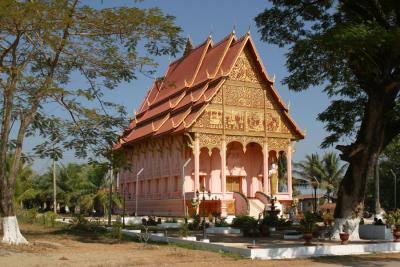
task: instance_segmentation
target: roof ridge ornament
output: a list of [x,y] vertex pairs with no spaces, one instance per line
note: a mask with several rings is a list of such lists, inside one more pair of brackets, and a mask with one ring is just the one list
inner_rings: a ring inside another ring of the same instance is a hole
[[206,71],[207,79],[211,79],[215,77],[211,75],[210,75],[208,71],[208,69],[206,69]]
[[274,72],[272,79],[272,83],[275,83],[276,77],[275,73]]
[[186,79],[184,79],[184,83],[185,87],[188,87],[186,88],[190,87],[190,86]]

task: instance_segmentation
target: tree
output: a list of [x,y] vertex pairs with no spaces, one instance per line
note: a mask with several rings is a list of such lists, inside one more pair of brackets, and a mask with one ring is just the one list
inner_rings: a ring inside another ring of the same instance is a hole
[[314,153],[310,155],[306,155],[306,156],[305,160],[299,161],[301,162],[294,163],[294,168],[295,168],[293,172],[304,180],[310,183],[312,183],[316,181],[316,179],[319,184],[321,181],[321,175],[322,163],[320,157],[317,153]]
[[329,107],[319,115],[318,119],[326,123],[325,127],[330,133],[321,145],[325,147],[341,141],[351,141],[350,145],[337,145],[336,148],[341,151],[341,159],[349,163],[347,170],[339,188],[337,205],[334,213],[336,225],[340,227],[345,223],[356,225],[362,212],[367,183],[367,179],[371,174],[381,152],[400,133],[400,107],[399,103],[400,73],[400,11],[398,1],[336,0],[306,0],[298,1],[272,0],[273,6],[258,15],[255,19],[264,41],[282,46],[289,46],[287,57],[287,67],[290,74],[283,80],[291,90],[300,91],[313,86],[325,86],[324,90],[330,97],[334,97]]
[[[397,207],[400,207],[400,195],[395,196],[395,190],[400,190],[400,137],[398,137],[390,143],[385,149],[381,155],[380,160],[380,164],[379,173],[380,177],[379,182],[379,189],[381,197],[380,202],[381,205],[384,210],[389,211],[393,210]],[[371,212],[375,212],[375,201],[376,203],[375,194],[375,182],[371,177],[368,181],[367,191],[365,205],[367,210]],[[396,181],[393,173],[397,176]]]
[[[56,142],[60,149],[74,149],[77,156],[98,158],[109,154],[110,147],[116,139],[117,131],[121,131],[125,125],[125,111],[123,107],[107,101],[104,96],[105,90],[113,88],[122,81],[130,81],[136,78],[137,73],[152,74],[155,66],[154,56],[170,54],[174,55],[182,46],[183,41],[179,34],[180,28],[174,25],[174,17],[162,13],[158,8],[142,9],[130,7],[95,9],[76,0],[25,1],[3,0],[0,4],[0,112],[1,117],[0,142],[0,213],[3,218],[3,242],[15,244],[27,243],[20,232],[12,201],[15,188],[17,167],[20,161],[25,136],[38,134],[46,140],[36,148],[39,153]],[[6,157],[12,151],[13,157],[10,172],[5,173]],[[84,79],[87,85],[79,89],[71,83],[72,79]]]
[[336,153],[332,152],[329,152],[324,154],[322,159],[322,163],[320,167],[320,174],[322,187],[327,189],[327,197],[328,201],[331,201],[333,196],[337,196],[337,191],[339,187],[340,182],[342,179],[346,169],[347,165],[345,164],[340,166],[340,160]]

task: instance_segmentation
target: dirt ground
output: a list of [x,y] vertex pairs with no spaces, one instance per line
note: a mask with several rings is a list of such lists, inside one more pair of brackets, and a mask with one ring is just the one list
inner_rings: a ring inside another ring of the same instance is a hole
[[0,267],[49,266],[143,266],[222,266],[329,266],[368,266],[372,267],[389,266],[400,266],[400,254],[381,254],[345,257],[327,257],[311,259],[293,260],[274,260],[264,261],[244,259],[240,259],[220,253],[188,249],[169,245],[145,245],[130,241],[116,242],[108,238],[93,236],[79,236],[31,225],[22,225],[23,232],[29,241],[30,245],[17,247],[0,244]]

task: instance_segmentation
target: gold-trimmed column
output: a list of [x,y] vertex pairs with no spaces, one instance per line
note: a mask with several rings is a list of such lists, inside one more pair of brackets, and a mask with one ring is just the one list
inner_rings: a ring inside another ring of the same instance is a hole
[[268,159],[269,155],[268,150],[268,145],[267,141],[264,141],[263,146],[263,191],[265,194],[269,194],[269,189],[268,168]]
[[226,142],[225,137],[223,137],[221,143],[221,190],[224,198],[225,198],[226,188]]
[[199,138],[197,133],[195,133],[194,148],[194,191],[195,193],[198,189],[199,191],[199,174],[200,156],[200,149]]

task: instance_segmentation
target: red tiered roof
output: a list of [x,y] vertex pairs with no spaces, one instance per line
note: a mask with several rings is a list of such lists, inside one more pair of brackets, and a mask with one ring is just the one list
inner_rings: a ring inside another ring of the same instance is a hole
[[233,32],[217,44],[213,44],[211,37],[194,49],[187,55],[171,63],[163,80],[156,81],[148,92],[135,117],[130,123],[123,136],[115,147],[116,150],[124,144],[134,142],[150,136],[161,136],[165,134],[177,133],[181,132],[190,127],[203,112],[208,103],[209,103],[227,78],[241,52],[247,44],[256,58],[263,77],[271,84],[273,95],[276,99],[283,109],[286,116],[300,137],[304,137],[294,122],[287,113],[287,108],[281,100],[274,87],[272,82],[267,75],[259,57],[249,34],[237,40]]

